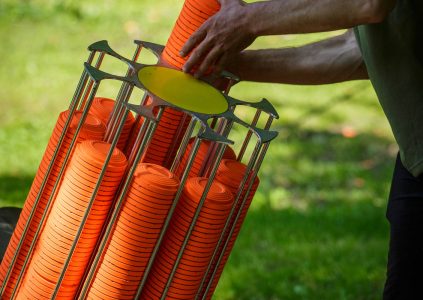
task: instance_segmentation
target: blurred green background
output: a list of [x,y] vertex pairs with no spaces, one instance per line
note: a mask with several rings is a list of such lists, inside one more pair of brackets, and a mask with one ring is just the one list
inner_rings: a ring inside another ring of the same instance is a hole
[[[261,171],[261,185],[215,295],[215,299],[380,299],[385,273],[388,239],[388,227],[384,217],[390,179],[397,150],[389,128],[370,84],[364,80],[349,83],[320,86],[296,86],[249,83],[241,83],[233,89],[232,96],[255,102],[265,96],[276,106],[281,116],[274,127],[281,133],[271,147]],[[95,41],[105,39],[120,53],[130,56],[134,49],[133,38],[165,44],[182,5],[183,0],[119,0],[92,1],[62,0],[1,0],[0,8],[0,206],[15,205],[21,207],[31,183],[59,112],[66,109],[80,76],[83,62],[87,56],[86,46]],[[253,48],[295,46],[341,33],[340,32],[295,36],[283,36],[260,38],[254,43]]]

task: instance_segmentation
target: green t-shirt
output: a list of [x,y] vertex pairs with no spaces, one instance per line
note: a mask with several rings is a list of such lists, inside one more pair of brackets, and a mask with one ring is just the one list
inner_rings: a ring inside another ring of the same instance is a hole
[[423,0],[397,0],[396,6],[386,19],[382,23],[359,26],[354,30],[371,80],[383,109],[389,121],[400,149],[400,153],[403,164],[415,177],[423,172],[423,45]]

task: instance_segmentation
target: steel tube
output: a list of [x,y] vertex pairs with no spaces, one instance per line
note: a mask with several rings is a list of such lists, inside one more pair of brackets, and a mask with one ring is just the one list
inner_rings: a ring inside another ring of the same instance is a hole
[[[108,165],[112,156],[114,150],[118,141],[118,135],[113,140],[112,144],[108,153],[106,157],[105,162],[101,171],[96,185],[92,194],[86,211],[81,222],[81,226],[78,229],[76,236],[64,265],[52,296],[52,299],[56,299],[59,290],[62,282],[65,276],[66,271],[70,263],[73,254],[76,248],[77,244],[89,215],[92,206],[106,171]],[[123,128],[124,122],[129,112],[129,110],[125,113],[125,117],[122,121],[118,130],[118,134]],[[92,102],[92,98],[88,101]]]
[[[109,123],[110,123],[115,124],[115,120],[116,116],[120,114],[123,107],[118,105],[122,103],[122,99],[129,99],[128,94],[129,83],[127,82],[123,82],[119,90],[118,94],[116,98],[116,104],[113,108],[113,109]],[[132,58],[132,61],[136,62],[142,49],[142,45],[138,44]],[[125,77],[127,77],[134,73],[133,67],[129,66],[128,67]],[[108,140],[111,133],[109,131],[109,124],[108,124],[105,137]],[[126,95],[123,98],[122,95]],[[129,95],[133,92],[130,92],[129,94]],[[119,113],[115,112],[119,111]]]
[[[239,153],[237,159],[239,161],[241,161],[244,155],[251,138],[252,134],[252,130],[248,130],[246,138],[245,138]],[[251,126],[254,127],[256,126],[260,117],[262,111],[261,110],[257,110],[255,115],[252,121]]]
[[[79,110],[83,110],[85,109],[86,101],[91,91],[92,87],[94,83],[94,79],[93,81],[90,77],[89,81],[88,86],[85,91],[82,101],[79,105]],[[105,53],[101,52],[99,55],[98,59],[97,59],[95,67],[98,69],[101,65],[102,64]]]
[[[116,101],[114,107],[117,108],[114,117],[112,114],[113,119],[114,119],[113,122],[108,122],[106,136],[108,132],[108,136],[104,140],[109,142],[115,137],[118,126],[125,113],[125,108],[123,104],[123,103],[128,101],[129,97],[132,92],[133,88],[133,86],[131,85],[124,96],[124,98],[118,101]],[[112,118],[111,117],[110,121],[112,120]]]
[[187,232],[181,248],[179,251],[178,255],[171,272],[169,276],[166,284],[165,289],[160,300],[164,300],[170,287],[172,281],[184,252],[187,245],[190,237],[195,226],[205,201],[214,179],[220,161],[224,153],[226,146],[225,144],[221,144],[219,150],[217,160],[214,166],[203,192],[201,197],[197,208],[192,221],[189,228]]
[[[65,123],[63,130],[61,134],[57,145],[53,153],[53,155],[43,179],[41,185],[40,190],[34,202],[34,204],[24,228],[22,235],[19,240],[16,250],[9,267],[6,273],[3,283],[0,290],[0,295],[3,295],[5,289],[9,280],[17,258],[21,249],[27,233],[30,224],[32,220],[49,177],[57,158],[59,150],[61,147],[66,134],[81,96],[81,94],[86,84],[88,77],[88,75],[84,69],[69,108],[69,115]],[[12,299],[18,288],[20,280],[22,276],[23,271],[26,266],[27,258],[24,263],[23,267],[18,277],[18,280],[12,292]],[[94,56],[95,55],[91,52],[87,60],[90,64]],[[30,247],[27,257],[31,255],[33,247]],[[40,224],[42,224],[43,220],[42,217]],[[34,236],[33,244],[36,238]],[[49,209],[46,207],[46,211]]]
[[[251,160],[247,167],[246,172],[240,185],[232,207],[227,220],[225,224],[224,229],[220,237],[204,277],[203,277],[196,299],[200,296],[201,291],[205,283],[207,276],[211,270],[211,266],[213,263],[215,257],[219,256],[217,262],[213,271],[212,272],[211,278],[206,289],[205,296],[209,289],[216,272],[224,253],[231,236],[235,227],[236,219],[233,223],[230,234],[229,234],[227,239],[224,241],[225,233],[228,231],[231,221],[239,202],[243,191],[244,187],[248,180],[250,176],[250,172],[254,166],[255,161],[259,153],[261,147],[261,143],[259,141],[256,146]],[[218,250],[223,241],[224,245],[221,252],[218,254]],[[247,193],[244,195],[244,199],[246,199]],[[250,178],[250,182],[255,180]],[[241,207],[240,209],[238,212],[241,212]]]
[[174,149],[178,146],[176,145],[178,140],[179,140],[180,136],[184,134],[183,129],[185,123],[188,117],[189,116],[185,113],[179,125],[177,132],[176,132],[171,145],[168,151],[167,160],[166,158],[165,166],[168,167],[171,159],[172,159],[170,155],[169,154],[173,153]]
[[[209,281],[207,285],[202,299],[206,299],[208,293],[210,289],[220,263],[235,229],[235,226],[238,220],[245,205],[255,179],[262,163],[265,155],[268,149],[270,142],[266,143],[263,147],[259,140],[254,151],[247,167],[246,173],[240,186],[236,197],[235,202],[227,222],[226,222],[224,231],[219,240],[218,245],[215,249],[212,260],[209,265],[206,274],[203,278],[201,285],[198,291],[200,294],[203,287],[208,274],[209,274],[213,260],[216,255],[219,255]],[[224,245],[220,253],[220,254],[217,253],[220,245],[223,241],[224,237],[224,234],[228,228],[231,219],[233,214],[242,194],[244,187],[248,180],[248,176],[250,178],[248,186],[244,196],[240,207],[234,220],[227,239],[224,241]],[[267,130],[269,129],[274,119],[271,115],[266,122],[265,129]],[[249,172],[252,170],[254,170],[250,177]],[[197,297],[200,296],[198,293]],[[262,149],[260,153],[260,148]]]
[[197,122],[195,118],[191,119],[190,123],[186,131],[179,150],[174,160],[170,169],[171,172],[175,172],[177,167],[180,162],[184,152],[185,152],[194,129]]
[[152,267],[153,263],[163,239],[164,236],[169,226],[171,219],[177,204],[181,195],[190,170],[192,166],[195,157],[198,151],[200,144],[200,139],[196,138],[195,142],[191,150],[188,162],[181,179],[180,184],[171,207],[170,208],[166,219],[156,244],[152,252],[152,254],[145,270],[143,278],[139,287],[137,291],[136,298],[137,299],[139,298],[144,287],[147,279]]
[[[152,125],[153,121],[149,120],[144,122],[140,131],[137,137],[136,145],[141,141],[141,144],[133,162],[131,162],[131,166],[129,171],[126,177],[126,179],[117,199],[113,213],[111,217],[108,221],[108,223],[100,244],[97,250],[97,253],[90,267],[90,271],[85,279],[84,284],[79,295],[78,299],[82,300],[85,299],[86,295],[91,284],[93,278],[98,266],[100,260],[104,253],[104,250],[107,244],[110,235],[113,229],[129,187],[132,180],[132,177],[135,171],[146,146],[152,135],[154,131],[157,124]],[[146,138],[141,139],[145,130],[147,126]]]

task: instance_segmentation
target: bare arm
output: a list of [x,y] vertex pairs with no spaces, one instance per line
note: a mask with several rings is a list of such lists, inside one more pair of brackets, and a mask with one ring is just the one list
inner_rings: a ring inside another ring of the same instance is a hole
[[241,80],[263,82],[285,83],[292,84],[307,84],[307,85],[332,83],[358,79],[368,79],[367,72],[358,46],[353,31],[349,30],[345,34],[300,47],[296,48],[291,48],[260,50],[248,50],[235,55],[233,59],[226,64],[225,69],[239,76]]
[[317,32],[328,31],[340,29],[350,28],[360,24],[376,23],[382,21],[394,6],[396,0],[295,0],[291,1],[283,0],[268,1],[252,3],[245,6],[247,19],[253,20],[257,20],[250,28],[254,35],[264,35]]
[[183,47],[181,55],[185,56],[192,51],[191,56],[184,67],[185,72],[191,71],[194,66],[200,64],[196,76],[202,75],[208,68],[213,67],[218,72],[223,65],[235,55],[250,45],[257,36],[266,35],[299,33],[318,32],[350,28],[360,24],[374,23],[381,22],[394,6],[397,0],[272,0],[247,4],[239,0],[221,0],[221,10],[202,25],[192,36]]

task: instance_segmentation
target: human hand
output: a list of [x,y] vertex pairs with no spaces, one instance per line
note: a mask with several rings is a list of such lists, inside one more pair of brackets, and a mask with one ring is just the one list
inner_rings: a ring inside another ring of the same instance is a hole
[[256,39],[251,30],[251,22],[248,17],[248,5],[239,0],[219,0],[221,4],[221,10],[209,19],[190,37],[181,50],[181,56],[185,57],[192,51],[191,56],[185,64],[183,68],[183,72],[189,72],[193,70],[194,66],[198,66],[194,76],[199,77],[203,75],[206,71],[210,70],[214,73],[219,73],[230,59],[235,55],[250,45]]

